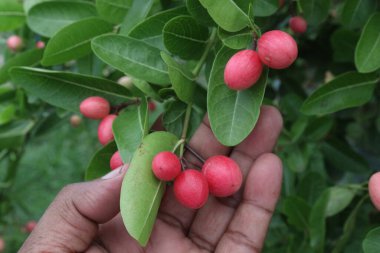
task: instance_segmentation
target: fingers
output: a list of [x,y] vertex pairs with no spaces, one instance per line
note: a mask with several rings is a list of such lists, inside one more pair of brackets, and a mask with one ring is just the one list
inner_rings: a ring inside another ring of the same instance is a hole
[[[176,200],[174,196],[172,187],[168,187],[162,202],[158,215],[158,219],[173,227],[181,230],[186,233],[191,225],[194,215],[195,211],[184,207]],[[227,154],[230,152],[230,148],[224,146],[218,142],[216,138],[213,134],[211,130],[207,116],[206,115],[203,121],[190,141],[189,144],[196,152],[206,159],[211,156],[219,154]],[[201,166],[201,162],[196,159],[193,155],[186,153],[185,156],[186,160],[191,164],[198,166]]]
[[123,176],[125,171],[126,166],[123,170],[115,170],[104,179],[84,183],[69,185],[63,189],[49,207],[32,233],[19,252],[50,252],[54,251],[65,252],[84,252],[92,242],[97,233],[99,223],[103,223],[111,219],[119,212],[119,206],[120,190]]
[[369,191],[369,194],[372,202],[375,207],[380,211],[380,172],[378,172],[374,174],[370,178],[368,187]]
[[[210,198],[205,207],[198,212],[189,232],[189,237],[200,247],[210,251],[213,251],[228,225],[235,211],[235,208],[240,201],[241,193],[238,193],[231,197],[220,199],[214,198]],[[231,158],[237,162],[242,170],[244,177],[245,178],[254,160],[261,154],[267,152],[271,152],[275,145],[282,128],[282,118],[279,112],[276,108],[269,106],[263,106],[261,110],[261,114],[258,122],[254,130],[242,143],[235,147],[231,154]],[[242,187],[241,192],[244,187]]]
[[268,227],[278,199],[281,190],[282,174],[282,165],[280,159],[276,156],[272,154],[262,154],[255,162],[252,167],[248,176],[245,190],[243,195],[243,199],[225,233],[218,244],[216,251],[218,253],[232,252],[237,253],[244,253],[261,252]]

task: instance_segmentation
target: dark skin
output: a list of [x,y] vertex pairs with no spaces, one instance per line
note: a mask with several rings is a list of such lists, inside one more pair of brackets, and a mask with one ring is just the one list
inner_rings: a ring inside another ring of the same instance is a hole
[[[255,129],[242,143],[235,147],[226,147],[220,144],[212,133],[207,116],[189,143],[192,148],[204,158],[219,154],[228,155],[238,163],[244,175],[244,184],[241,190],[232,197],[220,199],[210,196],[206,205],[198,210],[191,210],[183,207],[175,200],[171,186],[167,188],[150,240],[145,248],[140,247],[136,241],[129,236],[122,222],[119,211],[120,188],[125,168],[107,176],[107,179],[101,179],[90,182],[69,185],[61,191],[42,217],[38,225],[19,251],[20,253],[45,252],[110,252],[115,253],[122,252],[135,253],[139,252],[196,253],[206,252],[229,253],[260,252],[263,246],[268,227],[280,193],[282,176],[282,167],[280,159],[271,152],[274,147],[282,127],[282,119],[280,113],[274,107],[264,106],[261,111],[261,116]],[[186,159],[195,166],[202,165],[191,153],[185,153]]]

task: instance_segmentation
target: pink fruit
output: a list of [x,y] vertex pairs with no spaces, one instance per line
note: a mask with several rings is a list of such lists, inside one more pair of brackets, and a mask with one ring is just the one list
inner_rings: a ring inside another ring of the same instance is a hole
[[82,101],[80,105],[80,112],[86,117],[92,119],[101,119],[107,116],[110,112],[110,106],[109,102],[105,99],[101,97],[95,96],[91,97],[89,97]]
[[152,168],[153,172],[158,179],[165,181],[171,181],[175,179],[181,172],[181,165],[180,161],[177,156],[173,153],[171,152],[165,151],[157,154],[154,158],[152,162]]
[[116,151],[112,156],[110,160],[110,166],[111,170],[113,170],[117,168],[118,168],[123,165],[123,162],[121,157],[119,151]]
[[36,48],[40,48],[40,49],[45,47],[45,43],[42,41],[37,41],[36,44]]
[[155,111],[156,107],[156,106],[155,102],[151,101],[148,103],[148,107],[149,111]]
[[225,197],[229,196],[233,194],[239,190],[242,184],[242,179],[243,179],[241,171],[237,163],[233,160],[225,156],[217,155],[219,156],[214,156],[207,159],[202,168],[202,172],[207,180],[209,188],[211,194],[218,197]]
[[192,209],[196,209],[200,208],[207,202],[209,191],[206,179],[202,173],[194,169],[188,169],[180,174],[174,181],[174,193],[178,201],[184,206]]
[[25,224],[25,231],[29,233],[30,233],[34,230],[37,225],[37,222],[33,220],[29,221]]
[[263,68],[262,64],[256,52],[252,50],[242,50],[233,55],[228,61],[224,71],[224,80],[227,85],[230,89],[237,90],[243,90],[249,88],[257,82],[261,75]]
[[22,37],[20,37],[16,35],[11,35],[7,40],[7,45],[9,49],[15,52],[16,51],[20,50],[23,46],[23,42],[21,38]]
[[114,139],[112,128],[113,121],[115,120],[117,116],[113,114],[106,116],[100,123],[98,129],[98,138],[101,144],[104,145],[105,145]]
[[82,120],[82,119],[80,116],[76,115],[72,115],[70,118],[70,122],[71,126],[75,128],[76,127],[77,127],[81,124]]
[[295,17],[290,18],[289,23],[289,25],[291,29],[294,33],[298,33],[301,34],[306,32],[307,28],[307,23],[305,19],[303,17],[299,16],[295,16]]
[[370,179],[368,185],[369,195],[373,204],[376,208],[378,210],[380,210],[380,172],[376,172],[378,173],[373,174]]
[[288,67],[296,60],[298,53],[298,49],[297,45],[295,41],[289,34],[279,30],[275,30],[264,33],[258,41],[258,54],[260,58],[263,63],[271,68],[276,69],[283,69]]
[[3,238],[1,236],[0,239],[0,253],[4,251],[5,249],[5,242]]

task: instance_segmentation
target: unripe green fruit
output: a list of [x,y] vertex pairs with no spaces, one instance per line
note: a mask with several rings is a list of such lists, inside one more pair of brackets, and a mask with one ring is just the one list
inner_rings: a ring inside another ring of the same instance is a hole
[[113,170],[118,168],[122,166],[123,164],[122,157],[121,159],[120,152],[118,151],[116,151],[112,156],[110,160],[110,166],[111,170]]
[[274,30],[265,33],[259,38],[257,51],[261,61],[270,68],[275,69],[283,69],[288,67],[296,60],[298,53],[298,49],[297,44],[293,38],[287,33],[279,30]]
[[195,209],[201,208],[207,201],[209,193],[209,191],[206,179],[202,173],[194,169],[188,169],[180,174],[174,181],[174,193],[178,201],[184,206],[188,208]]
[[113,121],[115,120],[117,116],[112,114],[107,116],[100,122],[98,129],[98,138],[101,144],[104,145],[105,145],[114,139],[112,128]]
[[230,89],[237,90],[242,90],[246,89],[250,87],[256,83],[260,77],[262,73],[263,67],[258,55],[255,51],[251,50],[242,50],[233,55],[227,63],[225,68],[224,75],[224,80],[227,85]]
[[171,181],[175,179],[181,172],[181,165],[180,161],[177,156],[173,153],[171,152],[165,151],[157,154],[154,158],[152,162],[152,168],[153,172],[158,179],[165,181]]
[[226,197],[231,195],[238,191],[241,187],[243,178],[242,173],[237,163],[229,157],[218,155],[219,156],[214,156],[207,159],[202,168],[202,172],[204,175],[208,183],[210,194],[219,197]]
[[95,96],[91,97],[89,97],[82,101],[80,105],[80,112],[86,117],[92,119],[101,119],[107,116],[110,112],[110,107],[111,109],[109,102],[105,99],[101,97]]
[[295,16],[295,17],[290,18],[289,23],[289,25],[292,31],[295,33],[301,34],[306,32],[307,30],[307,23],[305,19],[303,17],[299,16]]

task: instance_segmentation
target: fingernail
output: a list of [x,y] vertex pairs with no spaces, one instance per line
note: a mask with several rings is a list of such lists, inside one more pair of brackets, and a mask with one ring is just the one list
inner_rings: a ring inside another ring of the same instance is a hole
[[124,173],[127,169],[128,168],[128,164],[126,164],[124,165],[119,168],[117,168],[108,173],[101,178],[102,179],[111,179],[121,175],[124,174]]

